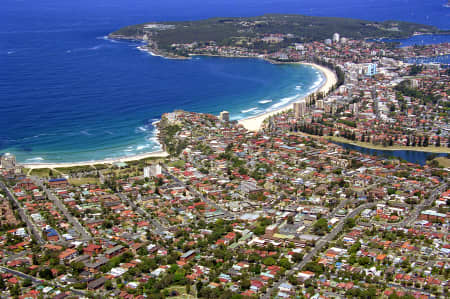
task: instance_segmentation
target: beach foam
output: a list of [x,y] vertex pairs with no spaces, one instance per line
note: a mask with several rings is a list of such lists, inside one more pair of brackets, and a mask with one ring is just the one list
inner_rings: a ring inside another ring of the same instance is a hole
[[138,151],[142,150],[146,148],[149,148],[150,146],[150,144],[145,144],[147,145],[143,145],[137,146],[136,150]]
[[241,113],[246,114],[244,113],[248,113],[254,111],[258,109],[257,107],[255,107],[245,110],[241,110]]
[[89,133],[88,130],[84,130],[80,131],[81,134],[87,136],[93,136],[93,134]]
[[147,132],[148,130],[149,129],[144,126],[140,126],[134,131],[139,132]]
[[266,100],[262,100],[257,103],[264,104],[270,103],[273,101],[270,99]]
[[45,161],[44,160],[44,158],[40,157],[34,157],[36,158],[32,158],[26,159],[26,161],[33,162]]
[[275,110],[288,104],[292,101],[296,99],[302,95],[298,94],[290,97],[288,97],[282,98],[280,101],[270,106],[269,109],[266,110],[270,111]]

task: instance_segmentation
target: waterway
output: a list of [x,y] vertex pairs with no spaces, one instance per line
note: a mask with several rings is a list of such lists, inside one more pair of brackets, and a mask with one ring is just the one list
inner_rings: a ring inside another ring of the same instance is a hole
[[372,149],[359,146],[355,145],[338,142],[333,142],[339,145],[346,149],[359,151],[364,154],[383,157],[384,158],[395,158],[407,161],[413,163],[422,165],[426,164],[427,159],[438,157],[445,157],[449,155],[445,153],[438,153],[426,152],[407,150],[384,150]]

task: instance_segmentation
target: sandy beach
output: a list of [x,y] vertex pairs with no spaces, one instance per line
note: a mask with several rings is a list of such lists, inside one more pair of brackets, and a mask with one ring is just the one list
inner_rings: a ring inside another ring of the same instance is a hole
[[[243,125],[247,130],[256,132],[260,129],[263,122],[268,117],[293,108],[293,102],[287,105],[276,110],[263,113],[256,116],[251,117],[239,120],[238,123]],[[312,66],[317,69],[323,74],[325,78],[321,85],[318,89],[303,97],[296,100],[297,102],[305,98],[311,94],[311,93],[318,92],[328,93],[331,89],[337,82],[337,78],[335,73],[329,69],[325,67],[316,64],[308,63],[302,63],[300,64],[308,65]]]
[[127,156],[115,158],[111,158],[102,160],[90,161],[77,162],[57,163],[19,163],[24,167],[29,169],[56,168],[67,167],[82,166],[86,166],[98,164],[111,164],[121,162],[126,162],[139,160],[149,158],[164,158],[170,155],[164,151],[157,151],[155,152],[145,153],[137,155],[131,156]]

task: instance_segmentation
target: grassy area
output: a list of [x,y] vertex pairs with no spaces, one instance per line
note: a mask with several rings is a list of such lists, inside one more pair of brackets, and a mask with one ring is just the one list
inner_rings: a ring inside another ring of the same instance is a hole
[[100,182],[98,178],[94,177],[85,177],[83,178],[73,178],[69,179],[69,183],[73,185],[78,186],[85,184],[99,184]]
[[449,168],[450,166],[450,159],[446,157],[440,157],[433,159],[438,162],[440,166],[444,167],[445,168]]
[[186,162],[182,160],[177,160],[179,161],[174,161],[169,163],[168,165],[172,167],[181,168],[183,168]]
[[48,168],[43,168],[39,169],[35,169],[31,170],[30,175],[34,176],[43,177],[49,177],[50,175],[50,169]]
[[75,173],[87,171],[91,171],[95,169],[92,166],[88,165],[83,165],[85,166],[81,166],[65,167],[56,168],[54,169],[60,172],[66,174]]
[[370,143],[363,142],[357,141],[352,141],[342,137],[328,136],[324,137],[325,138],[332,141],[343,143],[350,144],[366,148],[377,150],[399,150],[418,151],[422,152],[443,153],[450,153],[450,148],[446,147],[437,147],[433,146],[425,147],[401,146],[396,145],[394,146],[387,146],[385,147],[381,145],[374,145]]

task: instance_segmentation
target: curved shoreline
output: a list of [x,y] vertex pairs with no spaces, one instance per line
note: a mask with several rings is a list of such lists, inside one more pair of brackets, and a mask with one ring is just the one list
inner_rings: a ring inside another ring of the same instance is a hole
[[[250,131],[257,131],[262,123],[268,116],[288,110],[292,107],[292,104],[304,98],[317,91],[324,92],[328,92],[337,81],[336,75],[330,69],[311,63],[296,62],[286,64],[300,64],[309,65],[319,70],[323,78],[321,83],[317,88],[306,95],[291,102],[275,110],[262,113],[262,114],[238,120],[238,123],[245,124],[244,126]],[[18,163],[26,168],[31,169],[53,168],[83,166],[88,166],[98,164],[111,164],[121,162],[126,162],[139,160],[149,158],[164,158],[170,156],[166,151],[159,151],[143,153],[131,156],[125,156],[114,158],[108,158],[101,160],[97,160],[74,162],[54,162]],[[275,63],[273,61],[260,57],[246,57],[244,58],[257,59],[262,59],[271,63]],[[230,57],[224,56],[224,58],[233,58],[235,57]]]
[[150,158],[164,158],[170,155],[165,151],[159,151],[151,152],[130,156],[126,156],[115,158],[108,158],[101,160],[84,161],[78,162],[74,162],[36,163],[18,163],[22,166],[29,169],[56,168],[68,167],[83,166],[91,166],[97,164],[110,164],[122,162],[127,162],[145,159]]
[[313,63],[299,62],[293,63],[294,64],[299,64],[312,66],[321,72],[323,79],[320,85],[317,89],[312,91],[300,98],[298,98],[294,101],[289,103],[284,106],[272,111],[265,112],[258,115],[238,120],[239,125],[240,124],[249,131],[253,131],[254,132],[259,131],[264,120],[273,115],[292,109],[294,103],[298,102],[312,94],[316,92],[328,93],[337,82],[337,77],[335,73],[329,69],[323,66],[318,65]]

